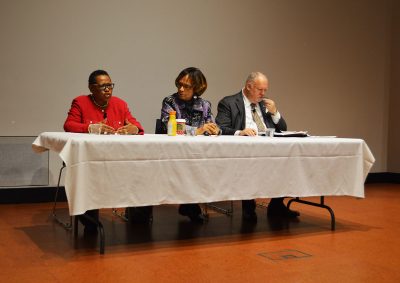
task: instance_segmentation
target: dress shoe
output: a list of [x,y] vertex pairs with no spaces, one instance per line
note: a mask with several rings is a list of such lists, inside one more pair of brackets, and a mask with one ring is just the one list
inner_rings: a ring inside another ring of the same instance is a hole
[[206,217],[202,214],[200,207],[198,204],[181,204],[179,207],[178,211],[180,215],[186,216],[190,218],[190,219],[193,223],[202,224],[206,221]]
[[295,218],[299,216],[301,214],[297,211],[291,210],[288,208],[282,203],[283,204],[275,205],[269,205],[267,209],[267,216],[270,217],[278,217]]
[[198,224],[204,224],[202,223],[206,222],[206,217],[202,214],[198,214],[196,215],[188,215],[189,219],[190,217],[191,222]]
[[247,222],[252,223],[256,223],[257,221],[257,215],[255,211],[244,211],[243,209],[242,214],[242,219]]

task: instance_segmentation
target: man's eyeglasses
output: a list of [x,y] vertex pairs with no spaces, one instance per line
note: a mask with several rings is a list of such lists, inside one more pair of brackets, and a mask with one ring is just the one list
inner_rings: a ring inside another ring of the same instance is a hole
[[268,89],[259,88],[255,88],[260,92],[265,92],[263,93],[267,92]]
[[99,89],[104,91],[106,88],[109,89],[113,90],[111,89],[113,89],[115,85],[114,83],[109,83],[111,84],[102,84],[104,85],[94,84],[95,85],[99,88]]
[[178,82],[177,84],[176,82],[176,87],[179,89],[183,87],[183,88],[187,90],[187,89],[191,89],[194,87],[191,85],[182,83]]

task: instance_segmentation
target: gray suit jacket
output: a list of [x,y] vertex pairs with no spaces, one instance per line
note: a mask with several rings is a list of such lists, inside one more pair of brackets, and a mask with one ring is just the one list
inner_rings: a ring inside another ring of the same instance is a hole
[[[245,109],[244,102],[242,96],[242,91],[234,95],[224,97],[218,104],[218,113],[216,117],[216,122],[221,129],[223,135],[233,135],[238,130],[243,130],[246,124],[245,117]],[[263,103],[259,103],[260,108],[264,119],[264,122],[268,128],[275,128],[277,132],[283,131],[287,131],[287,126],[285,121],[282,116],[278,123],[279,124],[274,124],[270,113],[265,113],[265,107]]]

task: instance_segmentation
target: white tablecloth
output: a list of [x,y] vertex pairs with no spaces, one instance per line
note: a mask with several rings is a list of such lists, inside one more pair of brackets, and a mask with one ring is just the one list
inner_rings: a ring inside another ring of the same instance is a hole
[[280,138],[224,136],[213,137],[201,136],[192,137],[188,136],[145,135],[141,136],[96,135],[56,132],[46,132],[39,135],[33,144],[33,149],[38,152],[49,150],[57,152],[66,164],[65,187],[71,215],[81,214],[89,209],[181,203],[204,203],[217,201],[289,196],[296,197],[344,195],[359,197],[364,197],[364,181],[375,160],[365,142],[360,139],[322,138]]

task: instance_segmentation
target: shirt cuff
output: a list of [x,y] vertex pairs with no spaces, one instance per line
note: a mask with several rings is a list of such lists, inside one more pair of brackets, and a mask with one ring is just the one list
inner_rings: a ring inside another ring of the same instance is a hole
[[278,111],[274,114],[276,115],[272,115],[271,113],[271,117],[274,123],[274,124],[278,124],[278,123],[281,118],[281,116],[279,112]]

